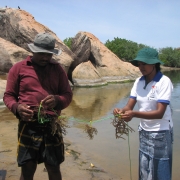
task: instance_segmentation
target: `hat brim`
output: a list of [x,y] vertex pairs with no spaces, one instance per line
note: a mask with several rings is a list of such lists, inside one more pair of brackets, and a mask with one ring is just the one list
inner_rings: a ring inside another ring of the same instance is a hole
[[57,49],[51,49],[49,50],[36,46],[32,43],[30,44],[28,44],[28,46],[32,52],[37,53],[49,53],[57,55],[60,55],[62,51]]
[[142,62],[148,64],[158,64],[156,63],[164,64],[162,61],[156,58],[154,59],[146,59],[142,58],[144,59],[139,58],[137,59],[135,58],[134,60],[130,61],[131,64],[137,67],[139,66],[138,63],[138,62]]

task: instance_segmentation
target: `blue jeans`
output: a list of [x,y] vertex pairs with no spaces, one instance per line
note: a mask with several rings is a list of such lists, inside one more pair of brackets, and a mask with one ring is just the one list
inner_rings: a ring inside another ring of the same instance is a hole
[[139,139],[140,143],[139,152],[139,180],[171,180],[172,172],[172,154],[173,134],[173,129],[160,131],[146,131],[139,127]]

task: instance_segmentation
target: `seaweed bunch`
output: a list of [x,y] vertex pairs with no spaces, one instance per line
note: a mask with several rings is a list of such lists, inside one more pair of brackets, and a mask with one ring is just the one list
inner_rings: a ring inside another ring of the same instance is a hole
[[44,108],[42,104],[42,102],[40,102],[40,104],[38,108],[38,113],[37,111],[38,115],[37,113],[38,121],[39,124],[44,124],[45,122],[49,122],[50,121],[49,118],[48,118]]
[[96,136],[98,132],[96,128],[94,127],[91,126],[93,125],[86,124],[85,126],[84,133],[85,131],[88,135],[88,137],[92,140],[94,138],[94,134],[96,134]]
[[53,136],[56,133],[61,136],[61,134],[67,135],[65,134],[67,134],[66,129],[66,128],[70,128],[69,127],[67,124],[67,118],[64,116],[58,116],[58,115],[54,109],[51,110],[55,113],[56,116],[50,116],[46,114],[46,111],[42,104],[42,103],[41,101],[40,105],[34,108],[34,112],[38,113],[37,114],[37,119],[39,124],[43,124],[47,122],[50,122]]
[[62,132],[63,135],[65,135],[67,134],[66,128],[70,128],[69,127],[67,124],[67,118],[64,116],[58,116],[57,118],[53,118],[51,121],[52,132],[53,136],[55,133],[58,133],[60,136]]
[[134,132],[132,131],[136,132],[128,125],[128,123],[122,119],[120,114],[116,114],[118,115],[114,115],[114,117],[112,123],[115,128],[115,131],[116,139],[119,138],[121,138],[125,140],[126,139],[122,137],[124,134],[128,136],[130,130],[130,132]]

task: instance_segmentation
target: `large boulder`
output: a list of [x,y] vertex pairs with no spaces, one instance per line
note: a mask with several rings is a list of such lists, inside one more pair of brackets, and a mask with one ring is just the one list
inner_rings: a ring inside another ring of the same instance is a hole
[[70,72],[68,73],[72,73],[72,80],[75,86],[88,86],[101,85],[105,83],[112,82],[116,82],[133,80],[139,76],[140,74],[138,68],[127,62],[125,62],[120,59],[113,53],[102,43],[99,40],[99,39],[90,33],[86,32],[80,32],[73,38],[72,43],[72,47],[71,49],[77,57],[70,67]]
[[7,81],[0,78],[0,106],[2,104],[2,100],[4,93]]
[[0,73],[7,73],[10,68],[15,63],[23,59],[31,53],[27,45],[29,43],[33,42],[35,35],[41,32],[47,32],[52,34],[56,39],[56,48],[62,49],[62,54],[58,56],[53,56],[62,66],[65,70],[68,75],[69,80],[71,81],[74,86],[94,86],[107,84],[109,82],[116,82],[128,80],[134,80],[139,74],[138,68],[134,67],[130,63],[124,62],[120,59],[100,42],[99,39],[90,33],[86,32],[79,32],[73,39],[72,44],[72,48],[70,49],[47,27],[37,22],[33,16],[24,10],[11,8],[7,8],[3,9],[0,9],[0,56],[2,57],[0,60]]
[[24,59],[29,55],[30,55],[30,52],[29,52],[22,48],[10,42],[5,40],[5,39],[0,38],[0,54],[1,58],[0,63],[0,74],[7,73],[8,73],[9,70],[15,63]]
[[92,61],[86,61],[88,62],[83,62],[78,65],[74,70],[72,75],[73,77],[73,82],[75,86],[89,86],[102,85],[106,85],[107,83],[108,82],[104,81],[99,73],[96,69],[91,62]]
[[30,51],[27,45],[28,43],[32,43],[35,37],[38,33],[45,32],[51,33],[56,39],[56,48],[60,48],[62,50],[62,54],[58,56],[54,56],[55,59],[62,65],[67,73],[70,65],[73,61],[75,57],[75,56],[69,48],[58,38],[54,32],[53,32],[47,27],[37,22],[33,16],[27,12],[23,10],[11,8],[7,8],[5,9],[0,9],[0,37],[6,40],[11,42],[16,45],[26,50],[26,51]]

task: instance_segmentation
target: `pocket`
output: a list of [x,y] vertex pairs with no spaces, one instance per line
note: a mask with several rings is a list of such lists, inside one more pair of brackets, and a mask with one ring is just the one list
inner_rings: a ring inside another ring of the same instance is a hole
[[166,143],[166,138],[165,133],[151,133],[152,140],[152,144],[153,143],[155,148],[164,148],[164,147]]
[[149,149],[149,152],[151,156],[158,159],[165,158],[165,159],[168,158],[168,144],[166,136],[166,132],[158,132],[156,133],[151,133],[151,141]]
[[142,130],[143,131],[139,131],[140,149],[143,152],[153,158],[158,159],[168,159],[169,155],[168,150],[168,144],[167,135],[168,131],[162,132],[149,132]]
[[140,146],[139,147],[141,151],[147,154],[149,150],[148,151],[149,147],[149,143],[148,132],[147,132],[142,129],[139,131],[139,138]]

